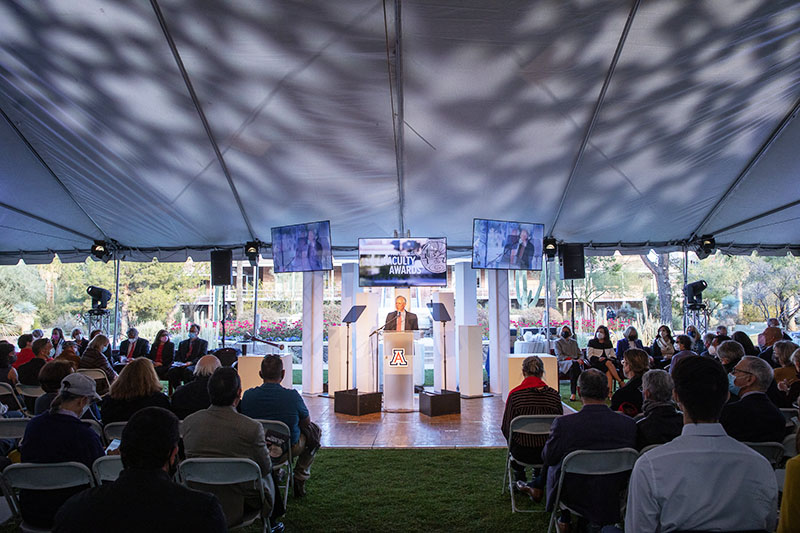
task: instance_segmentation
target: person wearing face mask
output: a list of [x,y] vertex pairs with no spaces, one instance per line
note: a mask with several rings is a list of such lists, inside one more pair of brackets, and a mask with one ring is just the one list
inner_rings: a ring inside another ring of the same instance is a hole
[[174,358],[174,343],[171,342],[167,330],[162,329],[158,332],[147,357],[151,360],[155,369],[157,375],[160,380],[166,380]]
[[637,329],[630,325],[624,332],[622,339],[618,340],[616,348],[616,356],[621,362],[624,358],[624,353],[630,349],[635,349],[644,350],[641,340],[639,339]]
[[609,398],[611,397],[612,385],[615,380],[621,386],[625,385],[619,374],[618,362],[610,336],[609,331],[605,326],[602,325],[597,328],[594,338],[589,340],[586,353],[591,367],[605,373],[608,383]]
[[570,401],[575,401],[576,397],[577,381],[585,363],[583,356],[577,342],[574,338],[570,326],[563,326],[560,334],[560,338],[555,341],[554,346],[554,352],[558,359],[559,372],[568,376],[570,380]]
[[[103,370],[106,375],[109,384],[113,383],[117,376],[116,372],[110,365],[103,353],[110,343],[109,338],[102,334],[98,334],[91,340],[80,361],[79,369],[87,369],[94,368]],[[98,391],[101,395],[108,391],[102,389]]]
[[654,360],[654,363],[657,368],[663,368],[670,364],[671,359],[675,352],[674,344],[675,342],[669,327],[665,325],[661,325],[658,330],[656,339],[653,342],[651,349],[651,354]]
[[692,341],[692,345],[691,350],[697,354],[701,354],[705,349],[702,337],[696,327],[692,325],[688,325],[686,328],[685,333]]
[[[62,381],[58,395],[53,399],[49,410],[35,417],[27,425],[20,447],[22,463],[55,463],[72,461],[81,463],[90,468],[96,459],[104,455],[104,448],[98,435],[87,425],[79,420],[89,407],[91,403],[100,399],[96,392],[94,379],[76,373],[67,375]],[[20,504],[22,517],[25,522],[37,527],[50,529],[53,524],[53,517],[61,505],[72,495],[83,490],[85,486],[65,489],[46,491],[20,491]]]
[[53,347],[53,351],[50,355],[50,357],[57,357],[61,352],[63,348],[63,344],[65,340],[63,332],[61,328],[56,327],[52,329],[51,335],[50,339]]
[[137,329],[132,327],[127,330],[127,338],[120,343],[119,354],[121,363],[125,357],[124,362],[129,362],[136,358],[146,356],[150,350],[150,346],[147,340],[138,337],[139,333]]
[[194,376],[195,365],[200,358],[207,353],[208,342],[206,340],[199,338],[200,326],[196,324],[192,324],[189,329],[189,338],[179,343],[178,352],[174,359],[173,366],[167,373],[167,378],[169,382],[169,389],[170,395],[182,383],[186,383],[192,380]]
[[85,338],[81,329],[80,328],[76,328],[72,330],[71,335],[72,340],[77,344],[78,350],[78,356],[82,355],[88,345],[89,341]]

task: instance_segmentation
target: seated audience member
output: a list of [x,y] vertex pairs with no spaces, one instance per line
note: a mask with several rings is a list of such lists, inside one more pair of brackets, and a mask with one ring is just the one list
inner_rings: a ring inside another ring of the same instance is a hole
[[674,373],[675,397],[683,413],[684,425],[681,436],[640,456],[635,464],[629,485],[625,525],[626,531],[642,532],[775,530],[778,493],[775,475],[770,464],[763,456],[727,435],[718,420],[728,393],[728,383],[724,370],[718,362],[708,358],[694,357],[684,360]]
[[209,407],[211,403],[208,391],[208,382],[210,377],[216,369],[221,366],[219,359],[213,355],[204,355],[198,362],[195,368],[195,379],[188,383],[179,387],[173,394],[171,401],[172,410],[180,420],[193,413]]
[[76,342],[72,341],[64,341],[61,353],[53,360],[65,361],[71,364],[76,371],[80,363],[80,357],[78,353],[78,346]]
[[674,369],[685,357],[694,356],[698,355],[691,350],[692,344],[691,338],[686,335],[678,335],[676,339],[676,348],[677,352],[673,355],[671,364],[670,365],[670,374],[674,373]]
[[36,398],[34,405],[34,415],[38,415],[43,413],[49,409],[54,398],[58,395],[63,379],[75,371],[70,363],[62,359],[56,359],[49,362],[43,366],[39,373],[39,382],[44,394]]
[[[102,354],[108,361],[110,366],[114,364],[110,341],[104,350],[101,350]],[[95,329],[90,332],[89,339],[90,343],[97,335],[104,334],[103,330]]]
[[736,366],[733,371],[735,378],[734,385],[740,388],[739,401],[726,404],[721,413],[720,422],[729,436],[743,442],[782,442],[785,435],[785,418],[778,408],[770,401],[766,394],[767,388],[773,379],[773,371],[767,363],[759,358],[746,355]]
[[89,341],[85,338],[81,329],[79,328],[74,328],[71,333],[71,337],[73,341],[77,344],[78,348],[78,356],[82,355],[85,350],[88,346]]
[[790,341],[783,340],[776,342],[773,346],[773,358],[778,362],[780,366],[774,369],[774,380],[779,383],[785,381],[790,384],[797,379],[797,373],[791,358],[792,355],[800,346]]
[[293,485],[295,498],[305,496],[305,482],[310,478],[310,468],[320,444],[320,428],[310,420],[309,412],[302,398],[296,390],[283,388],[280,384],[285,373],[280,356],[265,356],[262,361],[259,375],[263,381],[262,385],[248,390],[244,394],[239,408],[242,413],[252,418],[259,419],[278,420],[284,422],[291,431],[291,454],[296,460],[293,470],[294,474]]
[[31,342],[39,339],[44,337],[44,333],[42,329],[36,329],[32,330],[31,334],[33,338]]
[[[776,318],[772,317],[767,320],[767,326],[770,327],[776,327],[780,329],[781,329],[781,325],[780,321]],[[785,331],[781,330],[783,340],[791,340],[791,338]]]
[[11,364],[16,370],[22,365],[26,363],[35,357],[32,346],[34,340],[32,334],[23,334],[18,339],[17,343],[20,349],[16,356],[16,360]]
[[638,415],[635,419],[637,430],[637,449],[641,449],[654,444],[662,444],[670,441],[682,433],[683,421],[683,415],[675,409],[672,399],[674,385],[670,373],[657,369],[646,372],[642,379],[644,401],[642,414]]
[[18,374],[11,364],[14,356],[14,346],[8,342],[2,341],[0,344],[0,382],[6,383],[14,386],[18,380]]
[[[212,405],[208,408],[191,414],[183,421],[183,441],[187,458],[204,457],[234,457],[251,459],[258,464],[261,470],[263,489],[266,495],[263,512],[267,517],[271,514],[275,501],[276,490],[272,478],[272,467],[263,427],[260,423],[235,411],[241,397],[241,381],[235,368],[221,367],[213,373],[208,382],[208,390]],[[250,482],[233,486],[206,487],[220,499],[229,526],[240,522],[249,509],[262,509],[257,489]]]
[[657,335],[652,344],[651,351],[655,366],[659,368],[663,368],[670,364],[672,357],[675,352],[674,344],[675,342],[669,327],[665,325],[661,325],[657,331]]
[[758,355],[758,357],[766,361],[773,368],[779,367],[779,365],[775,360],[773,356],[774,354],[774,344],[782,339],[782,333],[779,327],[767,327],[762,334],[764,345],[763,350]]
[[692,325],[688,325],[685,332],[692,340],[692,346],[691,350],[697,354],[701,354],[705,349],[702,337],[696,327]]
[[706,333],[703,337],[703,341],[704,349],[700,353],[701,356],[714,357],[714,355],[710,353],[711,348],[713,341],[716,336],[712,333]]
[[[562,459],[571,452],[577,450],[606,450],[636,446],[636,425],[631,418],[614,413],[604,404],[608,393],[607,381],[603,373],[595,369],[589,369],[579,376],[578,389],[583,407],[579,412],[559,417],[554,423],[542,454],[547,470],[547,500],[549,509],[553,508]],[[562,501],[595,525],[613,524],[619,521],[619,492],[626,484],[628,474],[585,477],[579,476],[566,476],[561,492]],[[560,520],[563,524],[570,523],[570,513],[562,512]]]
[[542,499],[544,483],[539,472],[533,471],[531,484],[527,484],[525,467],[515,460],[530,464],[541,464],[541,453],[547,437],[517,434],[509,435],[511,422],[515,417],[525,415],[563,415],[563,409],[559,392],[547,385],[542,379],[544,372],[544,364],[538,356],[530,356],[525,358],[522,365],[523,380],[521,384],[510,391],[506,403],[501,429],[507,441],[511,438],[510,447],[512,458],[511,464],[518,491],[527,493],[535,502]]
[[179,422],[170,411],[156,407],[148,407],[136,413],[123,428],[120,449],[124,469],[116,481],[87,490],[69,499],[61,508],[55,518],[55,533],[77,533],[107,531],[118,533],[171,533],[180,532],[203,533],[222,533],[227,531],[224,514],[217,498],[211,494],[186,488],[172,480],[178,461]]
[[615,380],[621,388],[624,384],[618,372],[621,368],[612,344],[609,331],[606,326],[601,325],[597,329],[594,337],[588,341],[586,354],[591,366],[592,367],[606,374],[609,394],[612,389],[612,384]]
[[618,360],[622,361],[625,353],[628,349],[638,349],[644,351],[644,347],[641,340],[639,339],[637,329],[630,325],[624,332],[622,339],[618,340],[616,348],[616,355]]
[[570,400],[574,402],[576,393],[577,380],[582,370],[583,355],[577,343],[569,326],[565,325],[561,328],[560,338],[555,341],[554,346],[554,352],[558,359],[559,372],[567,375],[570,380]]
[[757,356],[759,353],[759,349],[755,346],[750,338],[747,334],[742,331],[738,331],[731,334],[731,339],[741,344],[744,349],[744,354],[748,356]]
[[793,352],[790,358],[796,372],[794,381],[785,380],[776,383],[779,390],[780,400],[777,404],[781,407],[790,407],[797,401],[800,396],[800,369],[800,349]]
[[711,357],[718,357],[718,350],[720,345],[724,342],[731,340],[728,336],[721,336],[717,335],[712,339],[711,344],[708,349],[707,355]]
[[625,376],[629,381],[614,393],[611,400],[611,410],[616,411],[620,411],[632,417],[642,412],[642,405],[643,401],[642,390],[642,375],[649,370],[649,357],[644,350],[633,348],[624,352],[623,367],[623,372]]
[[735,341],[731,340],[721,343],[717,352],[717,356],[727,374],[729,382],[729,391],[731,396],[729,401],[737,401],[739,398],[740,390],[738,386],[734,385],[735,377],[733,370],[745,355],[742,345]]
[[[54,463],[72,461],[80,462],[90,468],[95,459],[104,455],[104,449],[99,437],[90,427],[79,420],[81,416],[93,401],[100,399],[95,390],[94,380],[80,374],[70,374],[63,379],[59,393],[52,402],[49,410],[31,419],[26,428],[20,449],[22,462],[39,463]],[[53,517],[63,502],[72,495],[83,489],[79,487],[74,488],[46,491],[23,490],[20,495],[21,512],[24,521],[36,527],[47,528],[52,527]]]
[[38,374],[41,369],[49,360],[49,356],[52,349],[52,345],[50,340],[46,338],[42,338],[34,341],[32,349],[35,355],[33,359],[22,365],[17,369],[19,382],[24,385],[39,386]]
[[[787,461],[785,467],[785,475],[782,493],[777,533],[794,533],[800,530],[800,455],[796,455]],[[797,443],[795,443],[795,451],[797,451]]]
[[186,383],[192,380],[194,371],[199,358],[207,353],[208,342],[206,340],[199,338],[200,326],[196,324],[192,324],[188,331],[189,338],[179,343],[178,352],[174,359],[173,367],[168,370],[167,374],[170,394],[182,383]]
[[53,348],[53,352],[50,357],[55,357],[59,355],[63,348],[63,344],[65,340],[62,328],[57,327],[52,329],[50,340]]
[[134,327],[130,327],[127,332],[127,338],[120,343],[119,350],[120,361],[123,362],[122,358],[125,357],[125,362],[129,362],[136,358],[146,356],[150,350],[150,345],[147,339],[139,338],[139,331]]
[[[89,369],[93,368],[103,370],[110,384],[118,377],[103,353],[107,348],[109,344],[109,339],[105,335],[97,334],[91,341],[81,357],[79,365],[79,369]],[[105,394],[107,391],[100,389],[99,394]]]
[[109,394],[104,398],[100,408],[102,420],[104,424],[127,421],[132,415],[141,409],[152,406],[170,409],[169,399],[162,391],[162,386],[149,359],[143,358],[138,358],[125,365],[122,371],[111,386]]
[[727,337],[728,335],[728,331],[726,326],[722,325],[718,325],[716,329],[716,335],[718,336],[722,336]]
[[170,337],[168,331],[162,329],[157,334],[154,340],[151,348],[147,356],[153,363],[156,372],[160,380],[166,380],[168,371],[170,370],[174,356],[174,344],[170,341]]

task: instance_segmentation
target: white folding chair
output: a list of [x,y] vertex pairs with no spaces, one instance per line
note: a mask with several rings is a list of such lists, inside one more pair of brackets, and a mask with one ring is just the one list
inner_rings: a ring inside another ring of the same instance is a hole
[[0,439],[21,439],[24,435],[25,430],[30,419],[28,418],[0,418]]
[[250,459],[242,458],[193,458],[182,461],[178,467],[178,478],[181,483],[188,487],[190,482],[205,485],[229,485],[241,483],[252,482],[259,493],[261,508],[245,515],[240,523],[230,527],[229,529],[236,529],[252,525],[260,516],[262,520],[262,533],[269,531],[270,527],[269,516],[262,516],[263,505],[266,497],[262,483],[262,477],[259,465]]
[[105,391],[107,392],[110,388],[110,384],[107,376],[105,372],[98,368],[90,368],[86,369],[78,369],[77,372],[84,374],[91,378],[95,380],[96,384],[96,391]]
[[746,445],[763,456],[769,461],[773,468],[777,468],[782,460],[784,453],[784,447],[783,443],[771,442],[742,442]]
[[91,467],[98,486],[104,482],[111,482],[116,481],[120,473],[124,468],[120,455],[108,455],[97,458]]
[[289,445],[287,453],[277,458],[272,458],[272,467],[273,471],[280,471],[285,469],[286,479],[284,484],[276,486],[278,490],[283,489],[284,493],[284,507],[288,506],[288,496],[293,480],[293,464],[291,448],[291,431],[287,425],[281,421],[273,420],[257,419],[256,421],[262,424],[265,433],[270,430],[286,436],[287,441]]
[[510,492],[511,498],[512,512],[543,512],[540,510],[525,510],[517,508],[515,501],[514,481],[511,464],[512,460],[524,467],[540,468],[543,466],[541,462],[533,463],[526,463],[513,457],[511,453],[511,444],[514,433],[535,436],[549,436],[553,422],[561,415],[522,415],[514,418],[511,422],[509,428],[509,436],[506,463],[501,494],[505,493],[506,487]]
[[792,434],[786,436],[783,441],[784,454],[783,455],[785,459],[791,458],[797,455],[796,440],[797,439],[796,434],[792,433]]
[[557,512],[562,509],[568,509],[573,515],[581,516],[576,511],[563,504],[560,500],[565,475],[569,473],[598,476],[604,476],[631,471],[639,455],[634,448],[622,448],[609,450],[579,450],[571,452],[563,459],[553,508],[548,529],[548,533],[552,532],[555,526]]
[[24,406],[20,401],[14,389],[9,383],[0,382],[0,403],[7,405],[9,410],[17,410],[26,415],[27,417],[28,413]]
[[662,445],[663,444],[653,444],[645,447],[639,452],[639,456],[640,456],[653,449],[658,447]]
[[81,419],[81,422],[89,426],[100,438],[104,445],[107,444],[104,433],[103,427],[98,421],[91,419]]
[[29,416],[33,416],[36,399],[45,394],[45,392],[39,385],[25,385],[18,382],[15,387],[18,393],[23,399],[23,405],[25,406],[26,412]]
[[120,439],[121,441],[123,431],[127,423],[128,422],[113,422],[105,425],[103,429],[104,434],[106,441],[110,443],[114,439]]
[[[8,465],[2,474],[5,483],[10,489],[10,495],[14,505],[12,510],[17,518],[19,518],[19,503],[16,493],[16,489],[44,490],[55,490],[88,485],[93,488],[95,484],[91,471],[82,463],[74,462],[63,462],[46,464],[32,463],[23,463]],[[19,528],[23,531],[49,531],[31,526],[23,521]]]

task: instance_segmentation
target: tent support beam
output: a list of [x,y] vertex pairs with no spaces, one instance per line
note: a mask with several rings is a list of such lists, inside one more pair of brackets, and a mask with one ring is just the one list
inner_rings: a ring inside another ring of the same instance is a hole
[[394,0],[394,27],[395,35],[394,90],[396,94],[396,108],[394,124],[396,133],[395,138],[395,147],[398,189],[398,226],[401,237],[405,235],[404,216],[405,193],[404,184],[404,110],[403,77],[402,32],[402,21],[401,0]]
[[112,341],[112,350],[117,350],[117,340],[119,336],[119,326],[120,322],[119,311],[119,292],[120,266],[119,251],[115,249],[114,252],[115,274],[115,290],[114,295],[115,299],[114,314],[114,335]]
[[252,240],[258,240],[245,210],[231,174],[202,107],[176,45],[157,0],[149,0],[156,15],[163,33],[172,53],[191,99],[214,151],[215,155],[228,182],[230,188]]
[[[724,203],[728,200],[770,148],[800,111],[800,100],[798,100],[790,111],[755,154],[736,178],[723,195],[716,203],[691,234],[688,240],[690,242],[695,240],[712,217],[718,213]],[[735,224],[717,232],[720,233],[748,222],[787,208],[783,207],[763,215],[759,215],[745,222]]]
[[[25,145],[31,153],[49,174],[59,185],[70,199],[95,227],[106,240],[110,240],[108,236],[77,200],[72,193],[72,192],[55,173],[49,165],[44,160],[40,154],[17,127],[4,110],[0,109],[0,114]],[[67,230],[77,234],[85,238],[85,236],[71,230]],[[43,219],[40,219],[41,222],[51,223]],[[61,229],[65,228],[57,225]],[[90,240],[94,239],[86,237]]]
[[800,199],[762,213],[725,227],[718,230],[713,233],[715,235],[723,234],[734,229],[782,211],[800,205]]
[[0,201],[0,207],[33,219],[56,228],[83,238],[90,242],[94,240],[94,238],[90,236],[80,232],[44,218],[4,203]]
[[554,235],[555,228],[558,221],[563,210],[566,199],[573,183],[590,138],[599,116],[608,89],[626,41],[639,7],[641,0],[634,0],[608,70],[588,125],[583,137],[578,151],[574,161],[558,206],[556,213],[550,226],[550,231],[545,233],[550,236]]

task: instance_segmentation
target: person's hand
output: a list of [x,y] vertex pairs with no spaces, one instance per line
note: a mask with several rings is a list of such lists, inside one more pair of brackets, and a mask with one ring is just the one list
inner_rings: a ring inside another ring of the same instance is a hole
[[159,367],[163,365],[162,364],[161,362],[155,362],[154,365],[155,367]]
[[789,386],[788,379],[783,380],[777,384],[779,390],[786,392],[789,390]]

